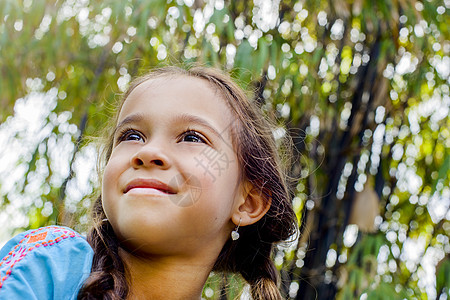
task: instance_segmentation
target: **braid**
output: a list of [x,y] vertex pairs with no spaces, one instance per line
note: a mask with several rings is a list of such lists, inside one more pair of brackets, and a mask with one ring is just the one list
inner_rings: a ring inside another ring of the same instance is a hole
[[277,287],[278,277],[278,272],[273,262],[270,258],[270,256],[265,256],[261,251],[257,253],[254,259],[254,264],[247,264],[246,269],[242,268],[241,270],[241,274],[246,280],[250,285],[250,289],[253,300],[281,300],[282,298],[280,293]]
[[265,243],[260,240],[260,236],[257,234],[252,234],[254,239],[251,238],[249,232],[247,234],[243,233],[245,240],[239,241],[240,245],[237,246],[235,251],[236,264],[239,266],[240,272],[243,277],[250,285],[252,298],[255,300],[278,300],[282,299],[277,286],[279,279],[277,270],[271,258],[272,249],[273,249],[272,243]]
[[91,273],[84,283],[78,294],[77,300],[100,299],[117,300],[126,298],[128,293],[128,285],[125,276],[125,270],[123,262],[118,254],[119,244],[111,226],[108,222],[100,221],[105,217],[101,205],[101,201],[99,196],[94,205],[94,218],[96,221],[87,238],[88,241],[94,251],[94,255]]
[[245,280],[250,284],[252,298],[255,300],[278,300],[282,299],[281,295],[277,287],[279,279],[277,270],[271,258],[271,254],[273,249],[273,242],[262,241],[262,237],[258,232],[259,223],[242,227],[240,240],[234,241],[228,240],[217,260],[213,269],[214,271],[235,272],[240,273]]
[[256,283],[251,285],[251,294],[253,299],[257,300],[262,299],[276,300],[280,300],[283,298],[282,297],[274,281],[266,278],[261,278],[256,281]]

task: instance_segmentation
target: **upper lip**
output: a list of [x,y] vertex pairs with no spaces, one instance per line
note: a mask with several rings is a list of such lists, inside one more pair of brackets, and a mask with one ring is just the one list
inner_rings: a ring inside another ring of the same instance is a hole
[[175,190],[168,185],[156,179],[147,179],[139,178],[133,180],[129,183],[127,185],[124,191],[124,193],[126,193],[130,190],[134,188],[151,188],[159,190],[164,192],[168,194],[176,194]]

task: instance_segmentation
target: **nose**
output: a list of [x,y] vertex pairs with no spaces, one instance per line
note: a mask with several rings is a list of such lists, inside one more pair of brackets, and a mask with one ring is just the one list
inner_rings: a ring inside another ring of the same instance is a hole
[[171,166],[171,162],[167,154],[163,152],[163,148],[159,146],[159,147],[154,144],[156,143],[150,143],[141,147],[131,158],[130,164],[133,168],[150,167],[157,167],[161,169],[167,169]]

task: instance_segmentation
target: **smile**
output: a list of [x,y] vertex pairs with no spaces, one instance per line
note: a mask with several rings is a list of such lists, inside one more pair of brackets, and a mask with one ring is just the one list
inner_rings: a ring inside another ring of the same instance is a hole
[[171,187],[164,183],[158,180],[154,179],[136,179],[132,181],[126,186],[126,187],[123,193],[125,194],[132,190],[135,190],[132,192],[141,193],[153,193],[174,194],[176,193]]

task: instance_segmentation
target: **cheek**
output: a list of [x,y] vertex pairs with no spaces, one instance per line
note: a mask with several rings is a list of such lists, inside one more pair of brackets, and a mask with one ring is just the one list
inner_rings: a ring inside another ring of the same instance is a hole
[[106,166],[103,174],[102,183],[102,194],[108,193],[114,185],[115,179],[117,177],[116,173],[117,173],[116,167],[112,161],[109,161]]
[[115,159],[112,155],[106,166],[103,174],[102,183],[102,200],[104,211],[108,216],[114,208],[116,204],[115,197],[120,190],[119,185],[119,178],[123,168],[120,164],[119,160]]
[[218,215],[226,214],[230,214],[232,208],[237,196],[239,184],[239,173],[235,164],[230,164],[228,168],[219,173],[220,172],[213,173],[214,176],[207,172],[200,172],[202,188],[202,200],[204,201],[203,206],[210,211]]
[[103,209],[109,220],[110,219],[111,221],[111,211],[112,209],[111,205],[113,202],[111,198],[112,198],[111,192],[112,190],[112,174],[110,171],[111,169],[108,164],[105,168],[102,180],[102,203]]
[[224,149],[215,150],[213,149],[207,148],[197,153],[192,154],[188,161],[189,166],[187,168],[204,183],[205,181],[205,189],[210,185],[218,185],[222,183],[229,183],[233,181],[236,181],[239,176],[239,171],[237,167],[237,159],[232,151],[224,151]]
[[103,175],[102,185],[103,187],[108,186],[110,189],[113,185],[117,185],[119,176],[126,170],[129,160],[124,154],[119,151],[113,151],[113,152],[105,167]]

